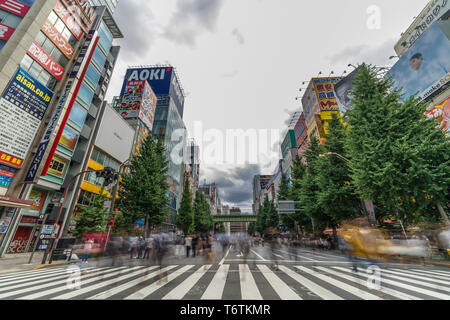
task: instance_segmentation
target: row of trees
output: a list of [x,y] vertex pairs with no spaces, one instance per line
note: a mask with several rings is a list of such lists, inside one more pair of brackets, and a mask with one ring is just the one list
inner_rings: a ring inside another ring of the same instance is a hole
[[183,194],[176,222],[177,226],[186,234],[201,233],[208,233],[213,227],[213,220],[210,211],[210,206],[203,193],[196,191],[195,198],[193,202],[188,180],[186,177],[184,187]]
[[328,123],[328,133],[324,144],[320,144],[316,138],[312,138],[303,160],[298,158],[294,161],[290,182],[283,176],[278,196],[279,200],[290,200],[299,201],[298,212],[292,215],[282,216],[282,222],[292,230],[296,221],[301,229],[308,232],[327,227],[335,228],[344,221],[364,214],[362,200],[372,200],[375,205],[377,216],[394,213],[405,225],[428,221],[438,221],[447,218],[444,209],[450,201],[450,143],[444,132],[436,129],[436,122],[423,117],[427,106],[414,97],[404,100],[400,91],[394,89],[391,78],[379,78],[377,68],[362,64],[354,81],[354,87],[352,91],[352,109],[345,114],[343,121],[336,116]]

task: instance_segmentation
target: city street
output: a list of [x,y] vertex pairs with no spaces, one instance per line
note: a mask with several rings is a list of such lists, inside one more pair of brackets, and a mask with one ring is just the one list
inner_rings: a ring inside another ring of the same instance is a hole
[[[134,300],[284,300],[450,300],[450,269],[438,266],[392,263],[386,264],[374,262],[362,261],[357,272],[352,272],[352,264],[346,256],[333,252],[283,246],[272,250],[266,243],[266,247],[252,246],[247,258],[233,245],[222,254],[222,247],[214,246],[215,260],[210,264],[205,264],[203,256],[192,258],[172,256],[163,261],[162,269],[148,260],[132,259],[123,255],[122,264],[116,259],[114,266],[110,259],[93,260],[87,264],[75,264],[70,266],[45,268],[29,271],[4,274],[0,276],[0,299],[87,300],[95,299]],[[367,281],[376,278],[372,272],[377,264],[380,269],[379,287],[372,287],[378,281]]]

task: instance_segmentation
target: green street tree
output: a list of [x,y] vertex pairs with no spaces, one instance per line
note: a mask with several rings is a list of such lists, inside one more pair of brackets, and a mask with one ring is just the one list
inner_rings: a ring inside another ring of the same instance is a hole
[[355,192],[354,187],[351,183],[350,172],[348,162],[339,156],[347,157],[345,150],[346,128],[339,117],[334,113],[331,120],[328,123],[328,132],[324,146],[325,153],[336,153],[334,154],[327,154],[317,160],[317,173],[316,180],[320,191],[317,198],[318,204],[322,209],[324,214],[327,218],[329,225],[333,230],[334,236],[337,237],[336,229],[341,222],[356,217],[360,214],[360,201]]
[[298,227],[305,232],[312,232],[311,217],[306,214],[302,205],[301,204],[301,200],[300,193],[302,186],[302,182],[306,174],[306,170],[307,166],[303,163],[301,158],[297,156],[293,163],[292,171],[292,178],[291,176],[292,186],[290,192],[291,200],[296,201],[295,207],[296,211],[295,214],[281,215],[281,217],[286,226],[291,230],[294,231],[295,222],[297,222]]
[[269,205],[267,215],[266,227],[269,228],[273,229],[274,228],[278,229],[279,225],[280,219],[277,209],[276,204],[275,206],[274,200],[273,200],[269,202]]
[[198,191],[197,190],[193,208],[194,210],[194,228],[195,232],[200,233],[205,233],[210,231],[213,227],[213,221],[210,209],[210,206],[203,193]]
[[109,221],[109,210],[105,206],[105,202],[108,201],[108,198],[104,192],[105,188],[101,188],[100,194],[96,195],[89,201],[89,205],[85,207],[81,207],[81,211],[78,216],[74,219],[76,222],[76,228],[72,233],[74,237],[81,238],[84,234],[95,233],[102,233],[106,232],[107,228],[107,224]]
[[133,157],[128,167],[128,171],[122,176],[122,180],[120,184],[119,199],[119,208],[122,214],[119,223],[122,227],[132,229],[136,220],[145,219],[148,224],[153,225],[157,225],[161,223],[165,220],[168,213],[167,205],[169,201],[167,195],[169,188],[166,179],[168,162],[164,153],[164,146],[162,140],[156,140],[150,134],[144,141],[141,147],[140,152]]
[[320,228],[328,226],[328,218],[323,213],[323,209],[320,205],[318,200],[320,192],[320,188],[317,182],[317,176],[319,173],[319,167],[320,155],[324,153],[323,147],[314,135],[311,139],[310,144],[305,154],[307,164],[305,172],[299,184],[298,197],[305,214],[310,218],[313,229],[313,231],[317,233]]
[[435,129],[436,123],[432,120],[428,120],[423,116],[427,106],[414,97],[404,100],[400,91],[393,89],[393,81],[388,78],[381,79],[377,75],[377,68],[363,64],[354,81],[355,86],[352,92],[352,109],[348,111],[346,121],[350,128],[346,145],[350,159],[351,175],[358,194],[365,199],[372,199],[386,213],[398,214],[405,223],[414,223],[424,218],[435,222],[440,216],[436,206],[449,202],[450,172],[450,143],[442,131]]
[[178,228],[182,230],[184,234],[188,234],[190,228],[194,223],[194,212],[192,202],[192,198],[189,186],[189,181],[187,177],[186,177],[184,185],[184,189],[183,191],[182,198],[176,219],[176,223]]
[[247,230],[249,235],[253,235],[256,231],[256,224],[255,222],[251,222],[248,224],[248,228]]
[[260,234],[264,234],[267,226],[267,219],[268,213],[270,209],[270,202],[268,198],[268,195],[266,194],[263,204],[260,208],[260,209],[257,215],[256,229]]

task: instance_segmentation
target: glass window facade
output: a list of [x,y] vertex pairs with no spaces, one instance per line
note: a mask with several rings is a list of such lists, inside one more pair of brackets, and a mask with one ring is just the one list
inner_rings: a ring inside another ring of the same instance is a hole
[[20,64],[21,67],[27,72],[35,78],[41,83],[49,89],[53,91],[55,89],[57,82],[57,80],[41,66],[29,56],[25,55]]
[[106,55],[108,54],[111,47],[113,41],[113,37],[106,26],[102,21],[98,30],[98,35],[100,36],[99,45],[105,54]]
[[95,68],[93,64],[91,64],[88,69],[86,73],[86,77],[85,79],[91,86],[95,88],[97,86],[100,76],[100,72]]
[[[118,172],[120,167],[120,163],[117,161],[113,159],[106,154],[99,150],[94,148],[90,160],[94,161],[104,167],[109,167],[113,168],[116,172]],[[98,186],[102,186],[103,182],[104,182],[104,178],[97,178],[95,172],[91,172],[86,175],[84,180],[87,182],[91,183]]]
[[94,95],[94,91],[90,88],[87,86],[85,82],[83,82],[80,88],[77,98],[81,103],[84,106],[88,109],[92,100]]
[[96,67],[100,70],[102,70],[104,66],[106,61],[106,57],[101,51],[98,46],[94,52],[92,60]]
[[82,107],[79,104],[75,103],[74,104],[68,119],[70,124],[80,131],[84,124],[87,114],[87,110]]

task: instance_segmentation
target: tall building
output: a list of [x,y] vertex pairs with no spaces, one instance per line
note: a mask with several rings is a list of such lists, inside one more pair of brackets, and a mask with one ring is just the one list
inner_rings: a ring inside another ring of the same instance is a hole
[[258,214],[259,210],[263,203],[265,196],[266,192],[266,188],[268,185],[272,177],[271,175],[255,175],[253,181],[253,214]]
[[[304,153],[305,153],[309,146],[307,131],[306,122],[305,116],[303,112],[302,113],[294,127],[297,149],[297,155],[301,158],[303,158]],[[305,159],[302,160],[306,161]]]
[[199,187],[200,167],[200,150],[198,145],[196,145],[194,140],[191,140],[187,145],[185,155],[185,164],[187,168],[188,166],[189,175],[192,180],[192,192],[194,196]]
[[208,184],[205,183],[199,187],[199,191],[203,193],[206,199],[210,204],[211,211],[211,215],[216,215],[218,214],[218,210],[221,206],[221,201],[219,195],[219,191],[218,187],[216,183],[212,183]]
[[[33,16],[26,16],[0,52],[0,66],[2,73],[0,88],[4,97],[22,102],[17,106],[27,113],[21,117],[22,123],[15,126],[26,128],[21,139],[26,144],[18,145],[19,137],[12,137],[10,146],[0,151],[9,154],[9,159],[15,163],[17,169],[6,193],[11,199],[18,198],[29,200],[33,205],[18,205],[19,209],[11,209],[11,203],[0,214],[1,223],[5,232],[1,234],[0,254],[27,251],[36,243],[38,249],[45,249],[49,241],[48,237],[60,206],[62,195],[70,179],[81,170],[83,164],[89,157],[88,148],[92,143],[93,130],[98,120],[104,98],[119,51],[118,47],[111,46],[113,39],[123,37],[113,18],[110,10],[104,6],[91,6],[87,0],[51,0],[45,1],[35,0],[30,12]],[[58,225],[58,235],[68,218],[68,214],[73,203],[75,186],[79,185],[81,178],[70,187]],[[37,90],[28,90],[27,98],[20,96],[26,91],[14,89],[32,82]],[[38,230],[45,236],[36,242]],[[2,124],[0,130],[9,130]],[[47,213],[43,222],[40,216]],[[31,106],[27,106],[28,101],[32,102]]]
[[163,141],[165,146],[166,155],[168,159],[168,174],[167,179],[170,189],[168,193],[169,200],[169,212],[166,224],[174,225],[181,198],[184,174],[184,152],[186,149],[186,137],[187,139],[186,127],[183,121],[184,103],[185,96],[175,69],[171,66],[150,66],[146,67],[135,67],[129,68],[126,72],[120,96],[123,97],[126,92],[126,86],[129,81],[147,81],[157,98],[157,102],[152,130],[152,134]]

